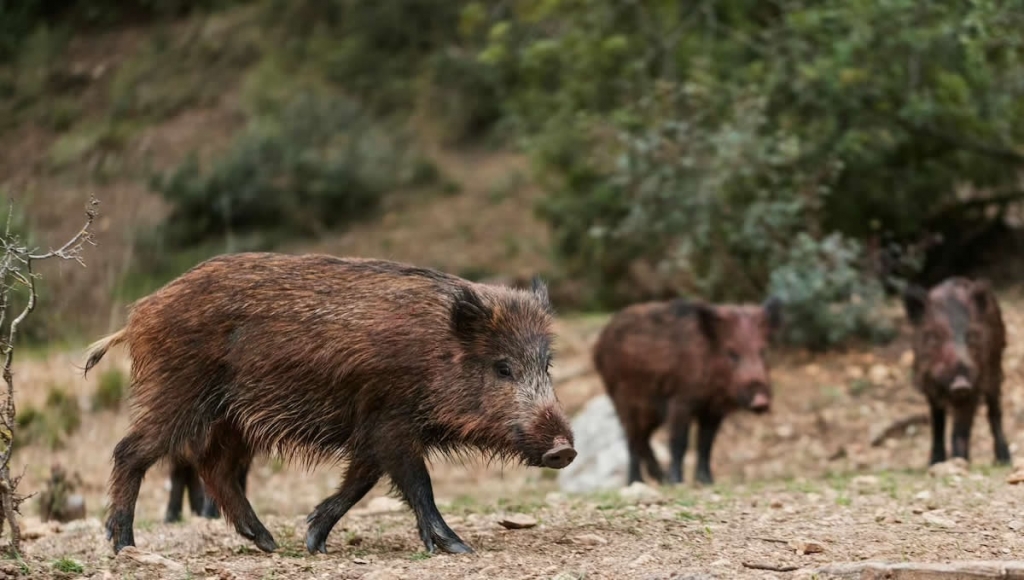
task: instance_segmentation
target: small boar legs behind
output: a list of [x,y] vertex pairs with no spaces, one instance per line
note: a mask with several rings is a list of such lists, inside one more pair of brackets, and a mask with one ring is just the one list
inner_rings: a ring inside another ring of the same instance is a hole
[[128,434],[115,446],[106,528],[115,552],[134,544],[133,519],[141,481],[148,469],[162,457],[182,457],[195,466],[210,495],[238,533],[266,552],[276,550],[276,541],[255,514],[243,491],[244,473],[255,454],[277,453],[310,466],[325,461],[348,460],[348,470],[338,491],[321,502],[307,518],[307,550],[326,552],[326,538],[340,518],[385,475],[415,514],[420,537],[427,551],[472,552],[446,523],[435,505],[425,458],[432,453],[452,455],[473,449],[529,465],[560,469],[574,460],[573,433],[554,393],[550,376],[553,313],[544,284],[538,278],[530,290],[483,285],[433,270],[380,260],[242,252],[205,261],[132,306],[125,328],[90,347],[86,372],[115,344],[126,343],[132,362],[131,402],[135,411]]
[[928,290],[914,285],[909,286],[903,293],[904,310],[913,328],[913,379],[915,388],[926,396],[930,410],[932,433],[932,448],[929,464],[946,461],[945,429],[947,409],[953,412],[952,455],[969,461],[969,443],[974,417],[981,401],[985,400],[988,421],[994,441],[994,455],[997,464],[1009,464],[1011,459],[1002,424],[1001,395],[1003,377],[1002,358],[1006,346],[1005,329],[998,300],[987,283],[954,276]]
[[[220,517],[220,510],[212,498],[205,491],[204,486],[194,466],[186,460],[180,458],[173,460],[170,472],[171,487],[165,517],[165,523],[171,523],[181,521],[184,497],[187,491],[189,503],[192,513],[205,518],[215,519]],[[248,468],[242,472],[240,482],[243,494],[245,493]]]
[[682,464],[689,442],[690,425],[694,419],[698,424],[696,481],[707,484],[713,483],[710,465],[712,445],[723,420],[731,412],[742,408],[761,415],[769,410],[772,394],[768,367],[763,355],[771,337],[781,323],[780,302],[770,297],[763,305],[712,305],[681,300],[635,304],[615,314],[602,331],[594,348],[594,364],[613,403],[625,432],[629,454],[627,484],[641,480],[641,464],[653,479],[664,482],[665,476],[654,455],[649,442],[654,431],[664,423],[668,423],[670,444],[669,483],[683,482]]

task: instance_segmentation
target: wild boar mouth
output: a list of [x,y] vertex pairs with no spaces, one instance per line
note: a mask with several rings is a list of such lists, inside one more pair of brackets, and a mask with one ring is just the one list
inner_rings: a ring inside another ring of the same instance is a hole
[[971,383],[964,375],[957,375],[949,385],[949,391],[952,393],[965,393],[970,391],[972,387]]

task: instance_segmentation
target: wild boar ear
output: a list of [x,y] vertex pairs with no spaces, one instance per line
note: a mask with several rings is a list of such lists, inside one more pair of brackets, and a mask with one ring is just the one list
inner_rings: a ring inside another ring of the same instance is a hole
[[698,326],[701,332],[712,345],[716,344],[718,340],[718,330],[719,316],[714,307],[706,304],[695,304],[694,308],[698,323]]
[[985,280],[978,280],[974,282],[971,292],[971,298],[979,312],[986,313],[990,307],[991,287],[989,283]]
[[451,311],[451,322],[453,331],[460,340],[471,340],[486,330],[490,317],[490,310],[483,302],[479,294],[470,287],[462,287],[457,291]]
[[909,284],[904,290],[902,294],[902,299],[905,311],[908,318],[912,325],[918,325],[923,317],[925,309],[927,297],[927,291],[923,288],[914,284]]
[[553,313],[553,308],[551,304],[547,285],[539,275],[534,275],[531,280],[531,289],[533,293],[541,303],[542,307],[549,313]]
[[762,305],[768,325],[769,333],[775,333],[781,327],[783,318],[782,311],[782,303],[780,299],[774,296],[769,296]]

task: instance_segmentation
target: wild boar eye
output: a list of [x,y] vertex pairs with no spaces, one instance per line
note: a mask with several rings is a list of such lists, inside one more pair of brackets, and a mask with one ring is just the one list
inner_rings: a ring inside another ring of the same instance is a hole
[[735,364],[739,362],[740,357],[738,352],[731,349],[727,351],[727,354],[731,362]]
[[500,361],[495,364],[495,370],[498,375],[503,378],[510,379],[513,377],[512,369],[509,363],[505,361]]

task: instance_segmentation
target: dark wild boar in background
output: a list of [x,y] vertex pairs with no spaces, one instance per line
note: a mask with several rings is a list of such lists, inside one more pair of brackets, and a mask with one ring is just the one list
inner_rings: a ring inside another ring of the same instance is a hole
[[946,412],[951,409],[953,416],[952,441],[952,455],[969,461],[969,444],[973,421],[980,402],[986,402],[988,421],[994,441],[995,462],[999,464],[1009,464],[1011,458],[1002,425],[1001,394],[1003,377],[1002,358],[1006,345],[1005,330],[998,300],[987,283],[954,276],[928,290],[914,285],[908,286],[903,295],[904,309],[913,328],[913,381],[915,388],[924,394],[930,408],[932,431],[932,449],[929,464],[945,461],[947,457],[945,442]]
[[242,253],[210,258],[131,306],[126,327],[90,347],[86,372],[115,344],[126,343],[132,362],[132,425],[114,450],[107,532],[116,553],[133,543],[134,510],[142,478],[153,463],[165,456],[183,457],[196,466],[209,493],[238,533],[269,553],[278,546],[243,494],[240,476],[255,454],[275,452],[306,465],[347,458],[348,469],[338,491],[324,500],[308,515],[307,550],[326,552],[326,538],[339,519],[385,475],[416,516],[420,537],[427,551],[472,552],[446,523],[436,507],[425,459],[431,452],[452,455],[475,449],[502,458],[560,470],[574,460],[573,434],[554,392],[550,375],[553,314],[545,284],[536,278],[530,291],[479,284],[437,271],[383,260],[269,253]]
[[770,298],[762,305],[714,305],[683,300],[634,304],[615,314],[600,334],[593,352],[595,366],[613,403],[625,432],[629,455],[627,484],[642,480],[641,463],[649,476],[660,482],[665,478],[650,445],[650,437],[657,428],[667,422],[670,444],[669,483],[681,483],[683,461],[689,442],[689,428],[695,418],[698,426],[695,480],[707,484],[713,482],[710,466],[712,445],[723,419],[734,410],[747,409],[759,414],[769,411],[772,392],[765,352],[772,336],[781,323],[781,308],[778,299]]
[[[171,486],[165,517],[165,523],[179,522],[182,518],[183,501],[187,492],[190,507],[193,514],[206,518],[214,519],[220,517],[220,512],[218,507],[211,497],[206,493],[201,479],[195,467],[186,460],[179,458],[171,462],[170,476]],[[248,473],[248,466],[240,472],[240,484],[243,494],[245,493]]]

